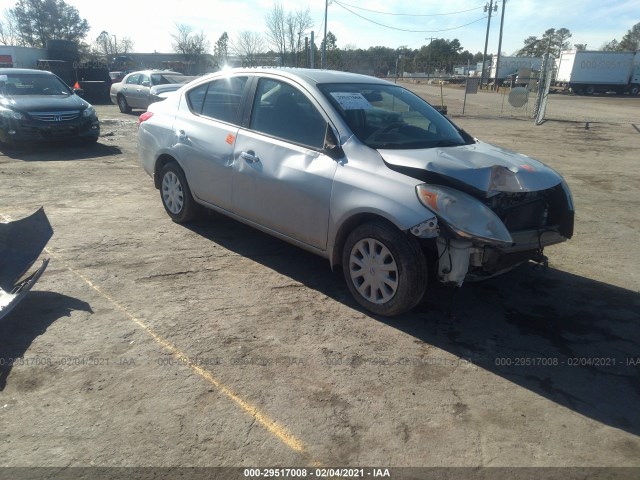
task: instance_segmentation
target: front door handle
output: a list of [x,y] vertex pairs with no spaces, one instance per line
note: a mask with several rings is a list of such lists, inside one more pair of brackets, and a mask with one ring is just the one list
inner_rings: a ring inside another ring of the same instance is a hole
[[246,152],[245,151],[241,152],[240,156],[248,163],[255,163],[260,161],[259,157],[255,155],[254,151],[251,150]]

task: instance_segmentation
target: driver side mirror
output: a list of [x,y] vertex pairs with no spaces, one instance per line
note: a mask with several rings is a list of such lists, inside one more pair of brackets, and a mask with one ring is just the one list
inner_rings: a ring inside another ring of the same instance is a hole
[[144,87],[149,87],[150,85],[150,81],[148,80],[146,80],[141,83],[141,85]]
[[344,152],[341,146],[338,138],[330,123],[327,123],[326,128],[324,143],[324,150],[327,156],[335,160],[338,160],[344,156]]

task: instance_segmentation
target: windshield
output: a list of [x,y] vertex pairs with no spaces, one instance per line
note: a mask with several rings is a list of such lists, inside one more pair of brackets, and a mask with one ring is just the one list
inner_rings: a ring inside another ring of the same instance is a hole
[[55,76],[47,74],[2,74],[0,77],[0,94],[5,96],[26,95],[70,95],[71,91],[64,83]]
[[320,90],[334,106],[359,140],[371,148],[380,149],[416,149],[463,145],[469,143],[450,122],[426,102],[408,90],[394,85],[348,83],[350,84],[329,84],[319,85]]

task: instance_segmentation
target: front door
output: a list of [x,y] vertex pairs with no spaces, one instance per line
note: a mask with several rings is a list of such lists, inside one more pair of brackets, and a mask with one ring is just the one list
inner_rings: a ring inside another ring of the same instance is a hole
[[333,179],[337,166],[335,161],[323,153],[324,136],[327,122],[310,98],[300,89],[288,83],[268,78],[260,78],[254,100],[249,128],[239,130],[234,149],[233,208],[235,213],[257,224],[322,250],[326,249],[330,202]]

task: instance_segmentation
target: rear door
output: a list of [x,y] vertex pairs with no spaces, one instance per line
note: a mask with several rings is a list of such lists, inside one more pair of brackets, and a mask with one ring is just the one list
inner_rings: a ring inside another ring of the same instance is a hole
[[148,100],[149,96],[150,84],[151,80],[149,75],[145,73],[141,73],[138,79],[138,84],[132,87],[130,95],[128,102],[130,107],[137,108],[141,108],[146,109],[148,106]]
[[141,73],[132,73],[126,77],[123,81],[120,92],[126,98],[127,104],[131,107],[135,107],[135,97],[138,87],[138,83]]
[[238,131],[234,149],[233,206],[235,213],[257,224],[322,250],[326,249],[330,199],[333,179],[337,166],[337,162],[322,153],[327,120],[312,97],[299,86],[274,78],[263,77],[259,79],[247,128],[242,128]]
[[231,210],[232,169],[234,148],[238,127],[241,101],[247,80],[247,76],[216,79],[197,86],[185,93],[186,105],[181,107],[175,121],[174,128],[178,143],[175,147],[192,192],[197,198],[219,208]]

